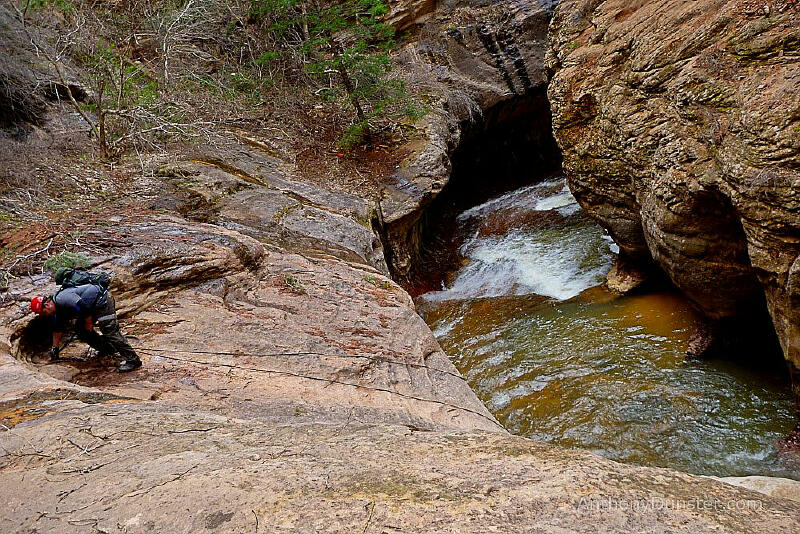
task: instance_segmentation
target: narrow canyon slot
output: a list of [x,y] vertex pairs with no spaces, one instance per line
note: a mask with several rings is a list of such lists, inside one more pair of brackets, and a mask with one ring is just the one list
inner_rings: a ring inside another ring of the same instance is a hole
[[0,3],[0,483],[4,490],[0,532],[359,532],[582,532],[615,533],[800,532],[800,156],[800,5],[798,1],[508,0],[145,1],[20,0]]
[[[624,297],[602,285],[620,248],[579,206],[560,171],[560,155],[549,130],[549,107],[537,96],[488,111],[483,122],[466,129],[462,144],[453,153],[452,179],[419,218],[420,262],[412,269],[408,285],[420,311],[451,358],[495,416],[512,432],[565,446],[588,449],[618,461],[675,468],[695,473],[737,476],[755,473],[797,477],[800,467],[777,453],[775,446],[795,425],[788,375],[762,296],[753,280],[747,309],[713,323],[674,287],[666,275],[651,265],[650,283]],[[686,357],[690,343],[705,343],[708,359],[690,362]],[[733,217],[708,211],[708,218],[729,223],[732,239],[742,233]],[[730,255],[747,256],[743,246],[726,248]]]

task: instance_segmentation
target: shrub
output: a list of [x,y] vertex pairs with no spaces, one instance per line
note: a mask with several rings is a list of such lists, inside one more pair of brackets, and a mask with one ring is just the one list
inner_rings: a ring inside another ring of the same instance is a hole
[[299,279],[292,275],[286,274],[283,279],[284,285],[291,291],[296,294],[303,295],[307,294],[306,290]]
[[67,251],[57,255],[49,257],[45,262],[43,268],[50,271],[55,271],[62,267],[67,267],[81,269],[85,269],[90,265],[91,260],[86,254],[70,252]]

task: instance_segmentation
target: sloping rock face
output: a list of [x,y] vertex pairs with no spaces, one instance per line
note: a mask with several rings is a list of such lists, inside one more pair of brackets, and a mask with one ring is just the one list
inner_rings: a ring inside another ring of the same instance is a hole
[[[71,360],[38,368],[50,376],[111,394],[204,408],[234,417],[303,420],[394,422],[426,429],[445,427],[503,431],[447,359],[404,291],[385,277],[382,257],[372,265],[374,233],[357,222],[368,214],[368,206],[360,199],[331,194],[287,179],[265,158],[253,152],[214,166],[185,161],[160,171],[168,183],[180,176],[181,183],[169,193],[154,183],[150,203],[155,206],[182,205],[174,196],[207,194],[216,207],[215,224],[199,223],[167,215],[144,214],[110,218],[111,226],[81,228],[82,238],[95,253],[96,267],[114,272],[113,291],[120,311],[147,363],[136,375],[115,376],[106,372],[108,362],[84,361],[82,349],[70,354]],[[31,337],[42,337],[43,331],[31,331],[27,302],[30,296],[55,290],[47,275],[15,280],[4,303],[2,337],[11,341],[10,352],[19,360],[36,361],[41,354]],[[35,393],[36,387],[8,392],[18,398]],[[247,162],[260,161],[262,165],[248,167]]]
[[709,531],[750,532],[761,529],[790,532],[800,529],[800,504],[670,470],[637,468],[507,435],[449,362],[404,291],[383,275],[383,262],[371,260],[374,235],[358,231],[371,208],[356,198],[324,191],[289,179],[279,163],[257,153],[230,148],[231,159],[205,157],[177,162],[136,183],[137,201],[159,210],[140,209],[95,220],[83,213],[70,220],[85,249],[92,250],[95,267],[114,271],[113,287],[124,328],[145,362],[141,370],[119,376],[109,362],[88,358],[84,347],[75,343],[58,363],[45,362],[27,306],[29,296],[54,289],[47,274],[16,279],[5,293],[0,310],[0,481],[5,491],[0,523],[1,532],[368,532],[607,531],[688,532]]
[[549,89],[555,134],[562,150],[568,182],[583,208],[611,233],[627,261],[640,262],[653,259],[710,318],[730,317],[752,309],[763,291],[786,358],[796,370],[800,367],[800,95],[800,10],[796,2],[704,1],[655,0],[638,2],[573,0],[560,3],[551,26],[552,38],[548,59],[553,75]]
[[[592,455],[540,444],[505,433],[445,356],[405,292],[387,277],[380,242],[369,227],[376,208],[357,196],[335,193],[293,179],[291,164],[251,148],[258,144],[221,146],[136,176],[127,197],[99,215],[89,210],[53,213],[47,224],[61,223],[92,257],[95,268],[114,271],[113,287],[123,328],[145,363],[136,373],[114,374],[110,361],[98,361],[76,342],[58,363],[42,362],[48,331],[27,312],[30,296],[54,290],[47,273],[16,278],[0,300],[0,485],[3,489],[0,531],[12,533],[142,532],[477,532],[739,532],[800,530],[800,504],[779,496],[772,497],[674,471],[621,465]],[[34,228],[22,228],[21,235],[35,235]]]
[[796,532],[800,525],[799,503],[745,491],[722,483],[660,469],[642,469],[610,462],[586,453],[558,449],[500,433],[467,433],[417,432],[400,425],[365,425],[354,420],[336,425],[314,424],[279,425],[145,403],[84,404],[74,400],[55,402],[46,423],[20,425],[0,438],[9,453],[0,463],[6,493],[0,519],[3,532],[365,532],[369,533],[602,532]]

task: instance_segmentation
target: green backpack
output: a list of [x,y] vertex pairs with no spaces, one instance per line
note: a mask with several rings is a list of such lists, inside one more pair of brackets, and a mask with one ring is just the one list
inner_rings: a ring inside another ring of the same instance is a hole
[[100,286],[104,289],[108,289],[112,279],[111,274],[105,272],[93,273],[77,269],[66,267],[60,267],[54,275],[55,283],[64,289],[89,284]]

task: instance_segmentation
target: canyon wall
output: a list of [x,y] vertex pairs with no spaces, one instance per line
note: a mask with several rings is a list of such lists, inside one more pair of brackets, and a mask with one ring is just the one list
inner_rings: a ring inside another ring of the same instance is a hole
[[[270,153],[265,136],[234,137],[229,133],[224,144],[197,148],[134,175],[100,211],[93,196],[2,235],[2,248],[26,254],[49,248],[54,234],[68,234],[89,254],[94,268],[111,270],[123,328],[145,363],[139,371],[122,375],[111,372],[111,361],[91,357],[83,345],[72,345],[58,362],[43,361],[47,343],[28,309],[29,297],[54,290],[49,274],[35,271],[11,280],[0,301],[0,483],[5,490],[0,525],[2,532],[437,532],[547,531],[608,532],[796,531],[800,526],[800,505],[781,495],[768,496],[677,471],[618,464],[591,454],[542,444],[506,433],[469,388],[418,315],[408,294],[387,276],[380,243],[369,226],[375,209],[366,199],[302,181],[293,162]],[[462,121],[525,93],[519,65],[508,67],[514,52],[503,52],[500,63],[484,44],[503,41],[501,28],[519,28],[519,52],[534,89],[545,85],[543,58],[547,15],[524,2],[498,6],[450,6],[440,14],[441,41],[421,39],[406,55],[420,83],[452,84],[428,118],[426,134],[399,170],[383,204],[385,222],[409,216],[441,190],[449,176],[449,157],[461,135]],[[0,140],[0,149],[11,163],[37,151],[38,132],[22,141]],[[111,187],[119,179],[87,164],[80,174],[91,191]],[[443,62],[416,61],[432,42],[447,43],[427,48]],[[66,112],[40,127],[60,132]],[[483,41],[481,27],[496,28]],[[467,37],[446,37],[451,29]]]
[[[107,359],[87,358],[85,345],[72,344],[57,362],[43,361],[48,341],[27,308],[30,296],[54,290],[48,272],[12,279],[0,302],[0,483],[5,490],[0,522],[2,532],[329,532],[427,532],[548,531],[667,532],[793,530],[800,528],[800,504],[781,495],[767,496],[688,474],[619,464],[585,452],[567,450],[506,434],[446,357],[403,289],[385,277],[371,231],[364,227],[369,204],[354,196],[329,191],[293,179],[287,164],[252,148],[233,144],[205,151],[204,157],[184,158],[135,179],[135,205],[109,207],[102,214],[77,209],[2,236],[4,248],[27,242],[60,227],[69,228],[91,254],[95,267],[115,272],[113,289],[124,328],[145,363],[136,373],[116,374]],[[723,514],[689,508],[698,499],[729,511]]]
[[545,91],[547,80],[544,62],[550,13],[535,2],[516,0],[491,4],[457,1],[441,2],[435,12],[426,15],[416,31],[416,38],[399,53],[397,60],[409,83],[430,95],[429,111],[418,125],[418,134],[406,146],[407,154],[385,185],[380,207],[384,241],[388,251],[387,256],[394,278],[406,282],[420,264],[426,211],[451,180],[453,168],[461,158],[469,172],[457,175],[481,174],[474,180],[451,185],[463,192],[489,188],[502,184],[521,168],[548,167],[558,158],[558,150],[551,136]]
[[233,145],[208,149],[203,157],[184,158],[135,179],[135,205],[109,207],[102,213],[77,209],[2,236],[5,248],[61,228],[69,228],[91,254],[95,267],[115,272],[113,290],[125,331],[145,363],[136,373],[116,374],[109,360],[88,357],[84,345],[72,344],[58,362],[43,361],[48,342],[27,308],[30,296],[54,290],[49,273],[16,277],[4,292],[0,301],[0,483],[5,491],[0,523],[1,532],[364,532],[597,532],[796,531],[800,526],[800,504],[781,494],[770,496],[676,471],[619,464],[585,452],[567,450],[507,434],[487,411],[445,355],[402,289],[383,275],[383,263],[374,257],[374,236],[363,224],[369,205],[361,199],[294,180],[285,163],[254,149]]
[[654,260],[689,298],[713,320],[750,312],[764,295],[786,358],[796,371],[800,366],[800,8],[796,2],[766,2],[711,0],[688,2],[679,0],[627,1],[569,0],[561,3],[552,22],[548,61],[553,76],[549,88],[555,134],[563,153],[568,184],[585,210],[608,230],[620,247],[623,260],[632,266]]

